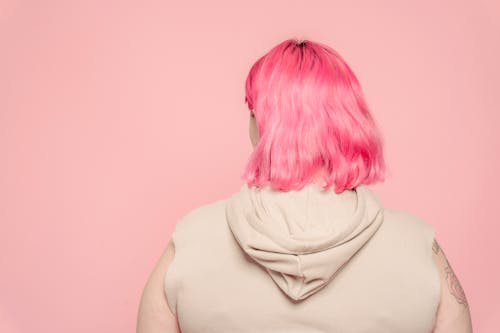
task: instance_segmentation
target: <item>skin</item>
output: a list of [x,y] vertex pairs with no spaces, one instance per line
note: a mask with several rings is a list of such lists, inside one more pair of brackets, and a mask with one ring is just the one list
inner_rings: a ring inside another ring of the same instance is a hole
[[470,311],[470,307],[463,289],[459,281],[446,256],[438,242],[434,238],[433,247],[433,260],[438,270],[441,281],[441,299],[437,310],[435,326],[432,333],[445,333],[449,332],[460,333],[469,333],[473,332]]
[[141,297],[138,314],[136,329],[137,333],[181,333],[176,316],[170,311],[164,291],[163,279],[174,256],[175,252],[174,244],[169,241],[163,253],[157,263],[153,271],[150,275],[145,286]]
[[249,123],[249,134],[251,142],[254,148],[257,144],[259,139],[259,134],[255,116],[251,110],[250,114]]
[[[177,317],[170,311],[165,293],[164,284],[164,277],[175,254],[174,244],[170,240],[163,253],[157,262],[149,277],[142,293],[138,313],[136,333],[181,333]],[[441,299],[436,315],[435,326],[432,333],[472,333],[472,327],[469,304],[466,298],[464,290],[439,244],[434,240],[432,247],[433,259],[441,280]],[[252,112],[250,112],[249,127],[249,134],[252,145],[255,147],[259,139],[259,135],[256,120]]]

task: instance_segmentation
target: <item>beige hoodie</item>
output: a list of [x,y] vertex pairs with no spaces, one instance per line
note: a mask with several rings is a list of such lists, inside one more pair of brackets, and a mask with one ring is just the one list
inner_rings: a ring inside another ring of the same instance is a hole
[[264,189],[243,185],[240,190],[227,205],[226,212],[228,224],[241,247],[251,258],[264,267],[276,284],[290,297],[295,300],[303,299],[317,292],[327,284],[338,270],[364,245],[377,230],[383,220],[383,207],[378,197],[364,186],[360,186],[355,190],[346,190],[339,194],[330,189],[324,192],[317,183],[310,183],[300,190],[294,190],[286,192],[275,190],[268,186]]
[[362,185],[338,194],[331,189],[325,192],[314,182],[297,191],[281,192],[267,187],[249,187],[245,184],[228,198],[209,203],[192,210],[178,221],[172,236],[175,247],[175,254],[164,280],[169,309],[177,316],[182,333],[244,333],[313,333],[324,332],[359,333],[431,333],[440,296],[440,279],[432,258],[433,227],[416,216],[407,212],[384,208],[376,193]]

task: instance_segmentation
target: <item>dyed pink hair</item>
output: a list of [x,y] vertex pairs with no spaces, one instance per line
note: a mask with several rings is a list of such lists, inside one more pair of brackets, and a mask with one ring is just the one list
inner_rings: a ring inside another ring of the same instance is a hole
[[249,109],[255,115],[260,138],[248,161],[242,177],[248,185],[262,186],[267,185],[282,191],[297,190],[309,183],[319,174],[326,183],[324,190],[335,184],[335,193],[354,188],[360,184],[369,184],[385,180],[386,167],[383,156],[383,141],[364,99],[360,85],[352,70],[337,52],[325,44],[304,40],[289,39],[280,43],[259,59],[251,68],[245,83],[245,100]]

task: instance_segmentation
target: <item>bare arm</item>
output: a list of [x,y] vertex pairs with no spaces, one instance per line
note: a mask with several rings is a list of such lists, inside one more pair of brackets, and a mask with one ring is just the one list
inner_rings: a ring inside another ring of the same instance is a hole
[[439,272],[441,280],[441,298],[437,313],[435,326],[432,333],[446,333],[450,332],[459,333],[472,333],[472,326],[469,305],[464,291],[458,279],[439,244],[434,239],[433,248],[433,258]]
[[164,291],[164,277],[167,271],[168,267],[174,256],[175,251],[173,243],[169,242],[164,252],[157,263],[146,284],[143,291],[139,307],[136,330],[137,333],[181,333],[177,320],[170,310]]

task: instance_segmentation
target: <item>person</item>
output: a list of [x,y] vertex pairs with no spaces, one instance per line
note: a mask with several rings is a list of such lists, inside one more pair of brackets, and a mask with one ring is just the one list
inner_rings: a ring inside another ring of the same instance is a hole
[[358,80],[343,58],[328,45],[308,40],[288,39],[275,46],[253,65],[246,80],[245,97],[249,112],[249,135],[254,148],[242,176],[245,181],[231,196],[192,209],[177,221],[171,239],[144,287],[139,306],[137,325],[137,333],[170,332],[198,333],[223,332],[338,332],[459,333],[472,332],[469,305],[462,287],[435,235],[434,227],[413,213],[385,207],[377,194],[366,186],[385,179],[386,169],[383,154],[383,141],[365,100]]

